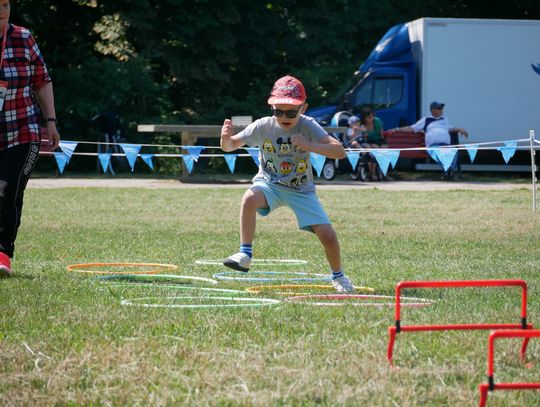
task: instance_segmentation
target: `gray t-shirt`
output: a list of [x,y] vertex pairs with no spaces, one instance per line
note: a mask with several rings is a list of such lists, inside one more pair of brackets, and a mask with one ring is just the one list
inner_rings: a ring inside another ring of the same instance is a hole
[[295,127],[287,131],[281,128],[274,117],[266,117],[256,120],[239,133],[241,140],[251,147],[259,147],[259,158],[260,164],[258,173],[252,181],[263,179],[269,182],[277,183],[301,192],[310,192],[316,190],[313,181],[313,173],[310,160],[310,153],[295,147],[291,141],[291,135],[300,134],[312,142],[318,142],[328,134],[312,117],[302,115]]

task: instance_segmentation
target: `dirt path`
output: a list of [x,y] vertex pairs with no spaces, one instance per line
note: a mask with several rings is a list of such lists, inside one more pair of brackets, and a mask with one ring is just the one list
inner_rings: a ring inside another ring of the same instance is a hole
[[[183,188],[239,188],[246,189],[251,183],[212,184],[204,183],[184,183],[178,180],[162,179],[152,179],[118,178],[112,179],[86,178],[82,179],[70,178],[36,178],[29,181],[28,188],[58,188],[81,187],[122,188],[174,189]],[[531,189],[532,185],[528,183],[484,182],[467,182],[463,181],[449,182],[425,180],[419,181],[400,181],[385,182],[362,182],[352,181],[348,182],[326,181],[317,184],[317,189],[371,189],[375,188],[387,191],[431,191],[460,189],[465,190],[496,190]]]

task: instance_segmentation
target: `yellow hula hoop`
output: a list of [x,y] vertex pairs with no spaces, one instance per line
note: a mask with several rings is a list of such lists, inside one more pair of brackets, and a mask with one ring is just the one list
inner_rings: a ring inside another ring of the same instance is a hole
[[[178,269],[178,266],[170,264],[150,263],[131,263],[86,263],[69,265],[65,268],[69,271],[90,274],[118,274],[116,275],[125,274],[155,274],[166,271],[173,271]],[[116,271],[88,270],[88,269],[96,267],[105,267],[151,267],[151,270],[144,270]]]
[[[258,286],[246,288],[245,291],[250,293],[259,294],[263,292],[271,291],[275,294],[283,295],[296,294],[301,294],[298,290],[305,289],[315,289],[317,290],[334,292],[335,288],[330,285],[267,285],[265,286]],[[355,291],[375,292],[375,289],[371,287],[361,287],[355,287]],[[286,291],[278,291],[282,289]]]

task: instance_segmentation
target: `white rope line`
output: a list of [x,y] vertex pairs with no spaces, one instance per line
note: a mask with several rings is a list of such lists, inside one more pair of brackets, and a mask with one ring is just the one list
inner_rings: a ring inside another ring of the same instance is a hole
[[[472,146],[476,150],[495,150],[499,147],[505,147],[505,142],[514,142],[519,143],[526,142],[530,143],[530,139],[517,139],[512,140],[452,145],[429,147],[386,148],[345,148],[349,152],[368,153],[374,151],[425,151],[439,149],[448,149],[453,148],[459,150],[469,150]],[[103,145],[112,146],[119,146],[122,144],[134,144],[143,147],[162,147],[173,148],[200,147],[203,149],[221,149],[221,146],[194,146],[172,145],[147,144],[131,143],[108,143],[81,141],[73,141],[79,144]],[[151,155],[155,157],[182,157],[187,154],[174,154],[156,153]],[[215,157],[223,157],[228,154],[199,154],[198,157],[208,158]],[[104,153],[87,153],[75,152],[71,155],[84,156],[96,156]],[[532,150],[530,146],[516,146],[516,150],[521,151],[527,151]],[[251,157],[251,154],[234,154],[239,157]],[[126,155],[122,153],[108,153],[115,157]],[[54,152],[42,151],[41,154],[50,155],[54,154]],[[487,145],[500,144],[500,146],[487,147]],[[540,150],[540,146],[534,146],[533,150]],[[534,139],[534,142],[540,144],[539,140]],[[245,147],[241,147],[237,149],[245,149]],[[142,155],[139,152],[138,156]]]
[[[530,138],[526,138],[524,139],[518,139],[502,141],[496,141],[479,143],[461,144],[443,146],[431,147],[394,148],[378,148],[374,149],[370,148],[347,148],[348,151],[352,151],[367,152],[375,150],[390,150],[388,151],[396,150],[407,151],[426,150],[436,148],[451,148],[466,149],[472,146],[481,146],[495,144],[501,144],[504,146],[504,142],[530,142]],[[152,144],[130,143],[127,142],[123,143],[97,142],[68,140],[73,141],[79,144],[101,145],[112,146],[119,146],[122,144],[134,144],[143,147],[152,147],[179,148],[186,149],[186,147],[200,147],[206,149],[221,149],[221,146],[189,146],[169,144],[170,145]],[[535,143],[540,143],[539,140],[534,139]],[[478,147],[478,150],[483,149],[482,147]],[[243,146],[238,149],[244,148]]]

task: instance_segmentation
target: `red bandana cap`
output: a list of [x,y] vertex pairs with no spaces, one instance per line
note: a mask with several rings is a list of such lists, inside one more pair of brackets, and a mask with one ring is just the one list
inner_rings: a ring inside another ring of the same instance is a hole
[[271,105],[279,104],[302,105],[306,100],[306,93],[303,84],[297,79],[288,75],[277,80],[274,85],[267,103]]

